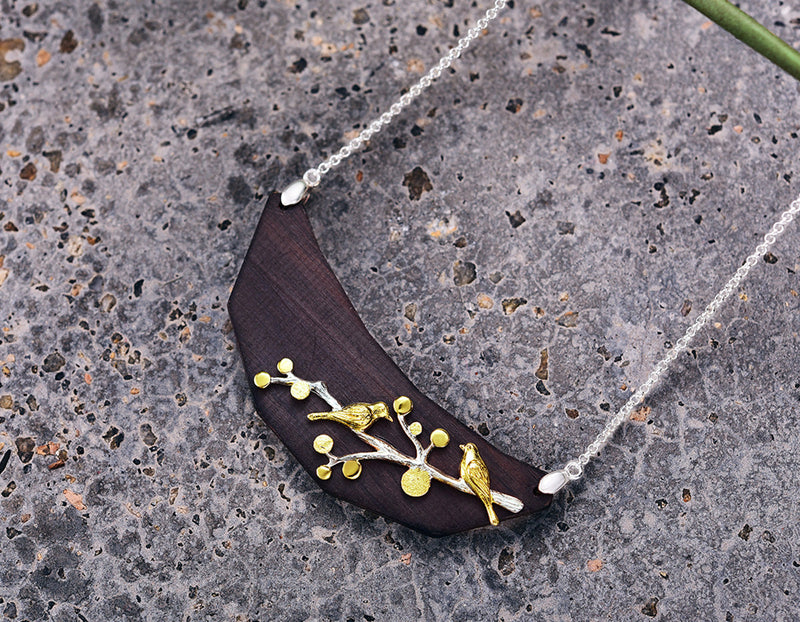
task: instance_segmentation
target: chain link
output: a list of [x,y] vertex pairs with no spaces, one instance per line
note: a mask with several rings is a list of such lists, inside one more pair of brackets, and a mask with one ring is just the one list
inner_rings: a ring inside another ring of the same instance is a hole
[[617,430],[630,416],[634,408],[638,406],[668,371],[670,366],[680,354],[687,350],[692,340],[697,334],[712,318],[723,304],[735,291],[757,263],[759,258],[764,256],[800,211],[800,197],[798,197],[773,225],[760,244],[754,250],[691,325],[670,351],[657,363],[646,380],[631,396],[614,417],[609,420],[603,429],[578,457],[566,463],[561,470],[564,476],[564,481],[580,479],[583,475],[585,466],[601,452]]
[[427,88],[444,73],[462,54],[469,46],[473,40],[477,38],[500,13],[506,6],[508,0],[495,0],[494,4],[457,43],[452,49],[415,84],[383,113],[371,122],[358,135],[332,155],[315,167],[307,170],[302,178],[309,189],[318,186],[323,176],[359,150],[374,136],[387,126]]

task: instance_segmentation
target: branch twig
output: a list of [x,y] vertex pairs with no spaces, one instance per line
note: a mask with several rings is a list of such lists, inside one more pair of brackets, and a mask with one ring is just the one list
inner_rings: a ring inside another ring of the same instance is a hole
[[800,53],[787,43],[759,23],[742,10],[725,0],[683,0],[688,4],[699,11],[741,41],[779,67],[785,70],[796,79],[800,80]]
[[[417,468],[429,474],[432,479],[446,484],[466,494],[476,496],[463,479],[456,479],[446,474],[429,464],[425,459],[432,446],[424,450],[414,436],[413,440],[419,449],[416,457],[406,456],[389,443],[364,432],[350,430],[355,434],[365,443],[373,447],[377,451],[371,452],[362,452],[338,457],[330,453],[326,454],[328,458],[327,466],[332,467],[350,460],[369,460],[374,459],[387,461],[411,468]],[[493,490],[492,495],[493,502],[512,512],[519,512],[523,507],[523,503],[515,497]],[[407,435],[412,436],[409,431]],[[398,418],[402,418],[402,414]]]
[[[431,479],[444,483],[466,494],[477,496],[462,478],[457,479],[446,474],[427,462],[428,455],[435,446],[432,439],[427,448],[423,446],[406,421],[406,417],[411,408],[409,398],[400,398],[408,400],[409,408],[406,412],[395,406],[400,427],[415,447],[415,456],[409,456],[401,452],[391,444],[367,433],[350,427],[350,431],[375,450],[371,452],[359,452],[337,457],[329,451],[325,454],[328,459],[327,468],[350,461],[379,460],[391,462],[427,473]],[[342,406],[330,393],[322,381],[311,382],[298,377],[292,372],[293,364],[290,359],[283,359],[278,365],[278,369],[284,376],[271,376],[265,372],[261,372],[255,376],[254,381],[257,387],[265,388],[271,384],[279,384],[291,387],[293,396],[297,399],[303,399],[311,393],[318,395],[335,411],[342,410]],[[514,513],[523,509],[524,505],[517,497],[491,490],[492,502]]]

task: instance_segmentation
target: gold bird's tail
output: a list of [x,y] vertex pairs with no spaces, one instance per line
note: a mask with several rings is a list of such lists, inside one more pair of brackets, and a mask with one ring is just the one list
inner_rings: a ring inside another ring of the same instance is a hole
[[307,418],[312,421],[323,420],[327,418],[330,414],[330,412],[318,412],[316,413],[311,413],[307,415]]
[[494,526],[499,525],[499,520],[491,503],[486,505],[487,515],[488,513],[490,523]]

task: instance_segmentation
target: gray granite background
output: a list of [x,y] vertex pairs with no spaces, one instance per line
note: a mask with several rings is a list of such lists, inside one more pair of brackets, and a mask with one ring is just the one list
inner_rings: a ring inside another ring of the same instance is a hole
[[[21,2],[2,0],[0,22],[0,486],[0,620],[796,620],[800,589],[798,470],[800,231],[794,226],[622,431],[597,463],[540,518],[434,541],[324,496],[255,415],[224,305],[268,191],[289,183],[387,106],[462,34],[486,4],[421,0]],[[320,244],[376,339],[424,391],[503,450],[549,470],[578,454],[694,318],[798,192],[799,85],[678,1],[517,2],[446,77],[368,148],[328,177],[309,205]],[[799,41],[800,5],[747,1],[741,5],[790,41]]]

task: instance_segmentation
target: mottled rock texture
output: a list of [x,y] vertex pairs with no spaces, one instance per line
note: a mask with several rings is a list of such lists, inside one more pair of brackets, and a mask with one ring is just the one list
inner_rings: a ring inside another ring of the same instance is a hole
[[[0,30],[0,620],[36,620],[787,620],[796,619],[800,581],[798,400],[800,396],[800,229],[789,231],[588,472],[539,519],[441,540],[430,540],[324,496],[254,413],[224,306],[267,191],[285,186],[384,109],[463,34],[485,5],[424,0],[281,2],[277,0],[2,2]],[[516,2],[450,71],[362,153],[335,169],[309,203],[322,248],[375,337],[424,391],[503,450],[550,470],[580,452],[747,255],[775,217],[798,194],[799,85],[678,1]],[[741,6],[794,43],[800,10],[783,2],[746,0]]]

